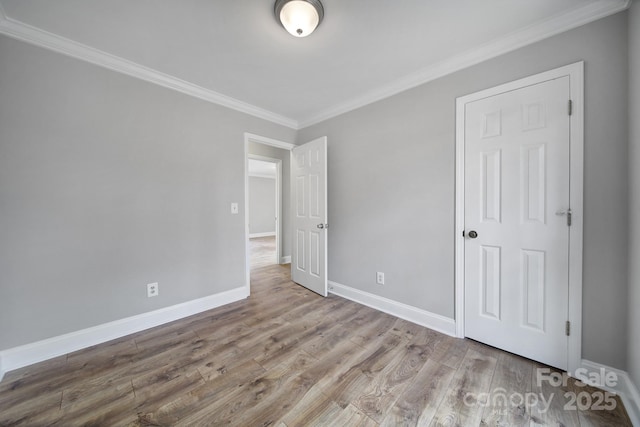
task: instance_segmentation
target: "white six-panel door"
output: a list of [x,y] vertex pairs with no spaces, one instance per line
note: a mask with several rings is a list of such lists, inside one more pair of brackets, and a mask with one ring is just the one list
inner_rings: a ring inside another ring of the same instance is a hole
[[565,327],[568,316],[569,268],[569,233],[567,213],[569,206],[570,126],[568,109],[569,91],[569,77],[563,77],[467,103],[465,109],[465,179],[464,183],[465,205],[464,275],[465,279],[465,336],[559,368],[566,369],[568,342]]
[[327,296],[327,170],[327,137],[322,137],[293,149],[291,170],[293,216],[293,247],[291,269],[292,280],[297,283],[323,296]]

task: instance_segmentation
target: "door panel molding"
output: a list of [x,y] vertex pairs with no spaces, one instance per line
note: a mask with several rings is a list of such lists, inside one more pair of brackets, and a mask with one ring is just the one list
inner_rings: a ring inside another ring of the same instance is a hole
[[[463,234],[465,227],[465,108],[466,104],[486,98],[563,77],[568,76],[570,83],[570,96],[573,108],[570,120],[570,202],[572,213],[572,224],[569,230],[569,296],[568,319],[571,323],[571,334],[568,341],[568,369],[570,373],[581,367],[582,327],[582,274],[583,252],[583,185],[584,145],[584,61],[576,63],[514,81],[498,86],[461,97],[456,99],[456,130],[455,239],[455,314],[456,336],[463,338],[465,334],[464,314],[465,300],[465,259],[464,255],[465,241]],[[499,131],[498,118],[489,118],[485,131],[487,138]],[[542,126],[536,119],[535,106],[530,106],[529,110],[523,113],[529,117],[528,123],[533,127]]]

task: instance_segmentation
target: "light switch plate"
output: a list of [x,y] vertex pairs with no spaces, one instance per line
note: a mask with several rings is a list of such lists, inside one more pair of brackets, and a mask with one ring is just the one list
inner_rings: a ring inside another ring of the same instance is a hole
[[234,214],[238,214],[239,210],[238,205],[238,203],[231,203],[231,213]]

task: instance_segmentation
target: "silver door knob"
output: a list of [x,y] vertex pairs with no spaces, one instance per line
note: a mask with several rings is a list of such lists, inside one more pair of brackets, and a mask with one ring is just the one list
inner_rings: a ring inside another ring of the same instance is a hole
[[478,234],[475,230],[471,230],[470,232],[469,230],[468,236],[472,239],[473,239],[477,238]]
[[324,224],[319,224],[318,223],[317,228],[322,229],[324,228]]

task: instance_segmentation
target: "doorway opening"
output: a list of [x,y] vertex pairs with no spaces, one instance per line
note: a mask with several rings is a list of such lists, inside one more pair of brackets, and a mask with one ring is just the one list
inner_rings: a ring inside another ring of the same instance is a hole
[[250,154],[248,154],[248,184],[249,202],[247,206],[249,214],[250,264],[252,269],[280,263],[279,255],[278,257],[281,236],[279,222],[281,206],[280,199],[282,176],[281,178],[282,160]]
[[[291,151],[296,145],[248,133],[244,133],[245,183],[245,284],[247,297],[251,292],[251,270],[277,264],[287,264],[291,263],[290,196],[290,173]],[[260,184],[262,184],[262,195],[263,203],[259,201],[260,197],[252,199],[251,186],[255,187],[252,195],[258,195]],[[262,203],[262,208],[251,209],[252,204],[259,206]],[[269,192],[268,188],[274,188],[275,194]],[[270,199],[272,204],[266,204]]]

